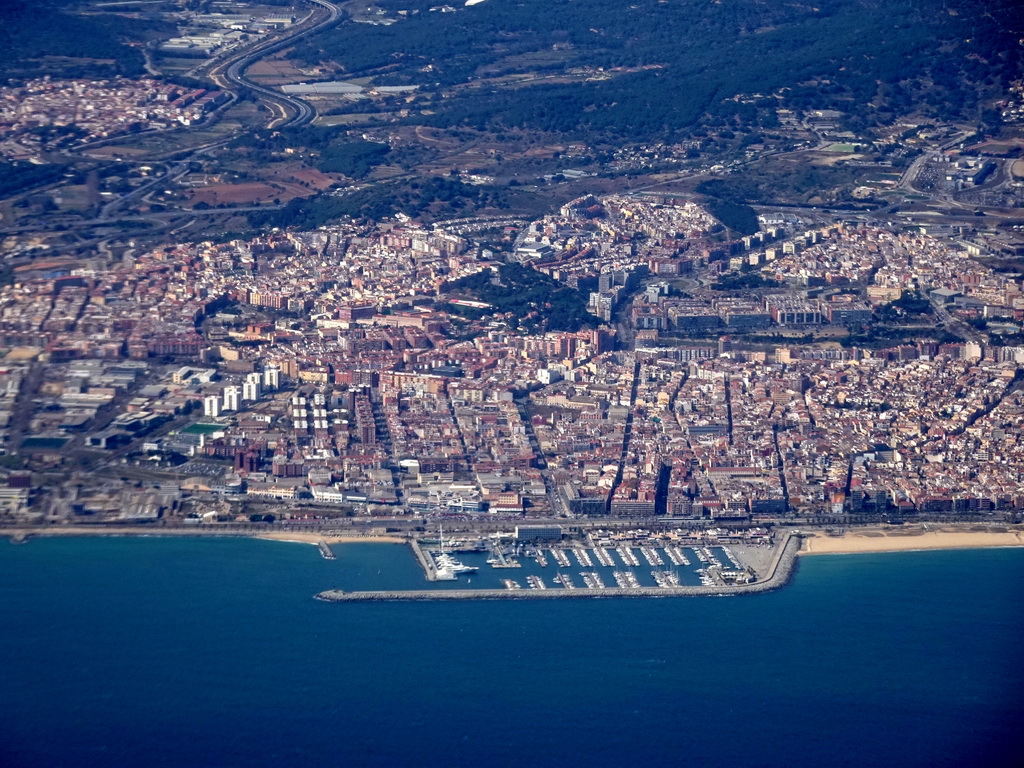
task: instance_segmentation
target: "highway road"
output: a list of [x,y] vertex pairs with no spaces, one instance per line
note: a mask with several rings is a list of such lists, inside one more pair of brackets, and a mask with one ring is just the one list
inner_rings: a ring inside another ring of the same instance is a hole
[[267,128],[277,128],[299,126],[309,123],[316,115],[315,110],[304,101],[260,85],[244,77],[246,69],[261,59],[294,44],[303,38],[334,25],[340,17],[341,12],[338,6],[324,0],[306,0],[328,12],[327,17],[307,25],[308,19],[291,28],[283,35],[273,37],[228,57],[212,67],[207,76],[221,88],[233,92],[245,87],[255,93],[269,106],[274,115]]
[[965,140],[970,135],[965,131],[957,131],[955,136],[942,143],[936,148],[923,151],[906,170],[897,184],[897,188],[912,192],[919,192],[914,185],[923,167],[929,162],[941,158],[944,153]]
[[934,312],[949,332],[966,340],[981,344],[989,343],[987,335],[980,332],[963,320],[951,314],[943,303],[933,297],[931,301]]
[[79,232],[94,227],[110,227],[122,222],[133,222],[148,223],[155,227],[187,217],[193,219],[201,217],[224,217],[251,212],[277,210],[285,206],[278,204],[267,205],[244,205],[226,208],[212,208],[205,210],[188,210],[174,209],[160,212],[86,219],[68,217],[51,221],[46,225],[29,224],[0,228],[0,236],[37,232]]

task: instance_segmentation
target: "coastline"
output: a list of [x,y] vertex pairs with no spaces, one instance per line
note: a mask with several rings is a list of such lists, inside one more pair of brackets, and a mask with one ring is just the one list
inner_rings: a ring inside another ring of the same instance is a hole
[[827,535],[820,533],[805,533],[799,555],[876,553],[929,550],[969,549],[1024,546],[1024,531],[1005,529],[999,531],[962,529],[951,527],[935,530],[926,530],[919,528],[905,529],[894,527],[864,529],[837,535]]
[[[610,588],[602,590],[420,590],[347,592],[335,589],[324,590],[314,597],[329,602],[414,600],[516,599],[610,597],[737,596],[773,591],[786,585],[794,575],[800,555],[868,554],[915,551],[1024,547],[1024,526],[962,526],[948,525],[934,529],[921,524],[913,526],[883,526],[833,533],[789,530],[783,533],[770,564],[757,583],[739,585],[693,586],[670,588]],[[349,533],[273,530],[220,530],[185,528],[154,528],[139,526],[95,527],[77,526],[41,528],[28,527],[0,529],[0,536],[15,544],[23,543],[36,536],[93,536],[144,537],[245,538],[320,546],[364,543],[409,544],[410,538],[393,535],[358,535]]]
[[[875,553],[926,550],[965,549],[1024,546],[1024,527],[1001,527],[995,530],[978,527],[947,526],[932,530],[921,527],[881,527],[854,529],[837,534],[809,531],[800,532],[801,544],[799,555]],[[83,526],[23,527],[0,529],[0,537],[19,542],[35,537],[73,536],[149,536],[234,537],[317,545],[322,541],[328,544],[371,543],[408,544],[408,537],[393,535],[362,535],[346,533],[322,533],[303,531],[266,530],[240,531],[203,528],[156,528],[126,525],[97,527]]]

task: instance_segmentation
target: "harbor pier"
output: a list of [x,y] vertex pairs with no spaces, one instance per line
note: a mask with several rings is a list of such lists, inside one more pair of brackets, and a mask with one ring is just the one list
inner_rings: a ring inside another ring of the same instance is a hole
[[496,568],[515,568],[520,567],[520,563],[514,559],[507,557],[502,550],[501,546],[495,543],[492,543],[491,548],[492,557],[498,561],[492,565]]
[[329,546],[326,541],[321,539],[317,545],[321,555],[324,559],[331,560],[336,559],[336,556]]
[[409,542],[412,550],[416,558],[423,570],[427,581],[433,582],[438,580],[436,564],[433,559],[422,547],[417,539],[411,538]]

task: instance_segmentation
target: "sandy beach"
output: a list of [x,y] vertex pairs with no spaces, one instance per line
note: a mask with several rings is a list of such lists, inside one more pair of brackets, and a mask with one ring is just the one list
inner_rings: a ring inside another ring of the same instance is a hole
[[994,547],[1024,546],[1024,533],[1019,530],[1005,530],[999,531],[975,530],[950,527],[936,530],[917,528],[890,528],[860,529],[837,536],[815,533],[804,538],[800,554],[838,554],[950,549],[968,549]]
[[[942,549],[965,549],[995,547],[1024,546],[1024,528],[1000,528],[995,530],[950,526],[939,528],[911,527],[886,527],[853,529],[840,535],[830,535],[823,532],[804,533],[800,555],[863,553]],[[234,531],[205,528],[154,528],[143,526],[90,527],[84,526],[53,526],[0,529],[0,536],[17,541],[39,536],[218,536],[242,537],[317,545],[321,541],[331,544],[372,543],[405,544],[409,539],[394,535],[358,535],[279,530]]]
[[5,537],[15,540],[22,540],[39,536],[185,536],[208,537],[243,537],[288,542],[315,544],[325,540],[328,544],[363,543],[405,543],[406,539],[395,536],[329,535],[310,532],[295,532],[275,530],[261,531],[233,531],[204,528],[154,528],[139,526],[106,526],[102,527],[68,526],[64,527],[52,526],[49,527],[0,529],[0,537]]

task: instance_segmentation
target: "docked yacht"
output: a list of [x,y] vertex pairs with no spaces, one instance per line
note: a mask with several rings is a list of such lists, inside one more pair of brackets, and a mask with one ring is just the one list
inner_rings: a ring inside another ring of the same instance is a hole
[[439,525],[439,530],[440,552],[433,556],[435,568],[435,578],[438,580],[455,580],[459,574],[476,572],[479,568],[472,566],[467,566],[445,551],[444,548],[445,541],[443,535],[443,530]]
[[443,571],[448,571],[456,576],[460,574],[476,572],[478,567],[466,565],[452,556],[446,553],[441,553],[435,556],[435,563],[439,574]]
[[451,569],[442,567],[438,563],[438,567],[435,568],[434,577],[435,581],[452,581],[457,579],[456,574]]

